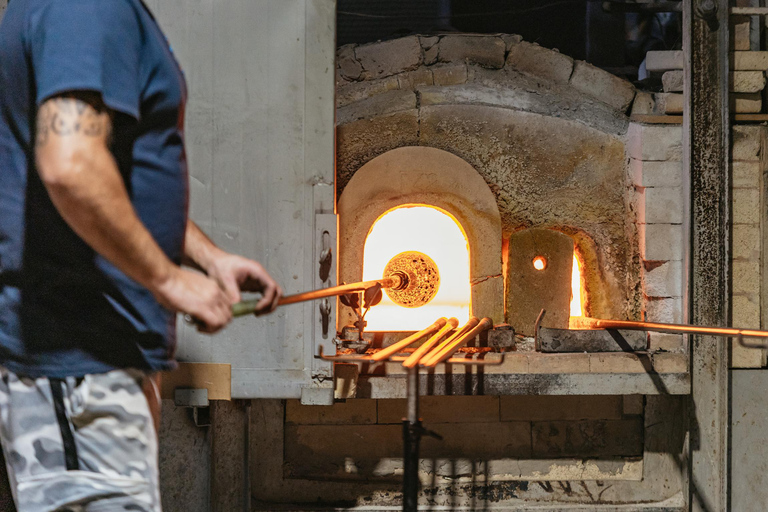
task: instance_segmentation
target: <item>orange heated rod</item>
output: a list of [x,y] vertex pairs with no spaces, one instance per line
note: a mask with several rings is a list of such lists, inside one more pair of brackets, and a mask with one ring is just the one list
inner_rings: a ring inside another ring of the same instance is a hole
[[449,343],[439,352],[433,351],[434,355],[431,355],[423,364],[428,367],[434,367],[439,363],[449,359],[454,352],[459,348],[461,344],[473,338],[482,332],[493,327],[493,321],[489,318],[486,317],[481,320],[471,329],[464,334],[456,338]]
[[606,329],[620,329],[649,331],[669,333],[685,333],[734,337],[740,336],[745,337],[768,338],[768,331],[722,327],[700,326],[681,324],[674,324],[617,320],[609,320],[590,318],[580,319],[580,326],[591,328]]
[[454,329],[458,326],[458,320],[455,318],[450,318],[446,324],[442,328],[423,344],[403,362],[403,367],[408,368],[414,368],[419,362],[423,355],[431,349],[450,331]]
[[402,350],[417,341],[423,337],[431,334],[442,329],[448,321],[447,319],[443,317],[434,322],[433,324],[426,328],[411,335],[400,341],[373,354],[371,358],[374,361],[381,361]]
[[437,354],[441,352],[447,345],[463,335],[467,332],[475,327],[479,321],[479,319],[473,316],[458,330],[453,334],[444,340],[438,345],[426,354],[419,360],[419,364],[423,365],[430,360]]
[[[343,295],[347,293],[364,291],[377,285],[381,285],[382,288],[392,288],[397,289],[403,286],[404,279],[399,275],[395,274],[387,278],[348,284],[285,296],[278,300],[278,305],[284,305],[307,301],[322,298]],[[241,301],[232,305],[232,314],[236,317],[251,314],[256,310],[256,306],[260,299]]]

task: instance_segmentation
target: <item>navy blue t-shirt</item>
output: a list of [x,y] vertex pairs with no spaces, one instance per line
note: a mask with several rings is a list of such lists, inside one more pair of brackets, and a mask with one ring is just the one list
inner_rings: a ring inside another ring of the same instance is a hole
[[187,217],[188,183],[183,141],[183,116],[186,93],[183,75],[160,28],[140,0],[11,0],[0,24],[0,365],[24,375],[58,377],[103,372],[126,367],[159,370],[171,368],[175,339],[175,316],[159,304],[150,293],[97,254],[69,228],[53,206],[34,165],[34,125],[38,107],[49,97],[70,91],[97,91],[114,114],[111,149],[137,214],[170,260],[180,263]]

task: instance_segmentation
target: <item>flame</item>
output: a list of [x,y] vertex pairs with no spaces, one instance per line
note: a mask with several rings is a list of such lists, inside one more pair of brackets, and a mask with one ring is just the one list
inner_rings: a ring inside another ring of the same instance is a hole
[[427,304],[418,308],[406,308],[393,303],[385,294],[381,303],[370,310],[366,315],[367,331],[413,331],[421,329],[440,317],[456,317],[461,325],[469,320],[470,312],[471,292],[469,281],[469,248],[465,234],[456,220],[444,211],[426,205],[410,205],[390,210],[377,219],[367,237],[364,248],[363,280],[381,279],[386,263],[394,256],[405,251],[419,251],[431,257],[437,265],[440,275],[440,287],[434,298]]
[[570,306],[570,317],[579,317],[583,316],[582,299],[582,287],[581,280],[580,263],[575,253],[574,254],[573,259],[571,283],[571,290],[572,290]]

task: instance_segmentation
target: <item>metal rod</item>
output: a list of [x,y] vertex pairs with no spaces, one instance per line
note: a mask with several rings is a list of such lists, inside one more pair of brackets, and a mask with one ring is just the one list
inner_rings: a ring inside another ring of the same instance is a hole
[[735,337],[768,338],[768,331],[723,327],[701,326],[681,324],[674,324],[632,321],[616,320],[609,320],[589,318],[584,318],[579,324],[593,328],[608,329],[622,329],[648,331],[671,333],[684,333],[719,336],[726,337]]
[[470,330],[457,338],[451,342],[427,362],[423,364],[428,367],[433,367],[442,362],[450,358],[453,354],[462,344],[478,335],[480,333],[493,327],[493,322],[490,318],[486,317],[481,320]]
[[447,323],[447,319],[443,317],[434,322],[432,325],[413,334],[400,341],[373,354],[371,358],[374,361],[380,361],[388,358],[396,353],[401,351],[423,337],[440,330]]
[[426,361],[431,360],[434,356],[442,351],[442,349],[454,340],[470,330],[478,324],[479,319],[475,317],[471,317],[466,324],[465,324],[459,329],[418,360],[418,364],[424,365]]
[[454,329],[458,326],[458,320],[455,318],[450,318],[446,324],[435,334],[414,351],[414,353],[407,357],[403,363],[403,367],[408,368],[412,368],[418,365],[419,362],[423,355],[433,348],[448,332]]
[[[278,301],[278,305],[285,305],[328,297],[342,295],[348,293],[363,291],[380,284],[382,288],[399,288],[402,284],[402,278],[398,275],[393,275],[389,277],[381,279],[347,284],[285,296]],[[240,301],[232,306],[232,312],[235,317],[243,316],[255,312],[259,299]]]

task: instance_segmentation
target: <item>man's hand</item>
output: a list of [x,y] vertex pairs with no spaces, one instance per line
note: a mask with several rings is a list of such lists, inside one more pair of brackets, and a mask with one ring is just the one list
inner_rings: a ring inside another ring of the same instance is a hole
[[275,309],[282,294],[282,290],[261,265],[257,262],[240,256],[227,253],[223,253],[218,257],[213,259],[206,269],[210,277],[218,282],[233,304],[240,301],[240,291],[262,292],[263,296],[257,304],[255,314],[258,315],[271,312]]
[[226,326],[232,318],[231,307],[229,297],[216,281],[210,278],[192,271],[174,267],[175,269],[167,279],[157,287],[154,293],[159,302],[169,309],[190,315],[194,320],[200,332],[213,333]]
[[274,280],[258,262],[222,251],[191,221],[187,222],[184,253],[184,263],[197,267],[207,273],[209,277],[215,280],[227,294],[232,304],[240,301],[240,291],[262,292],[263,298],[258,302],[255,314],[263,314],[271,312],[277,307],[282,291]]

